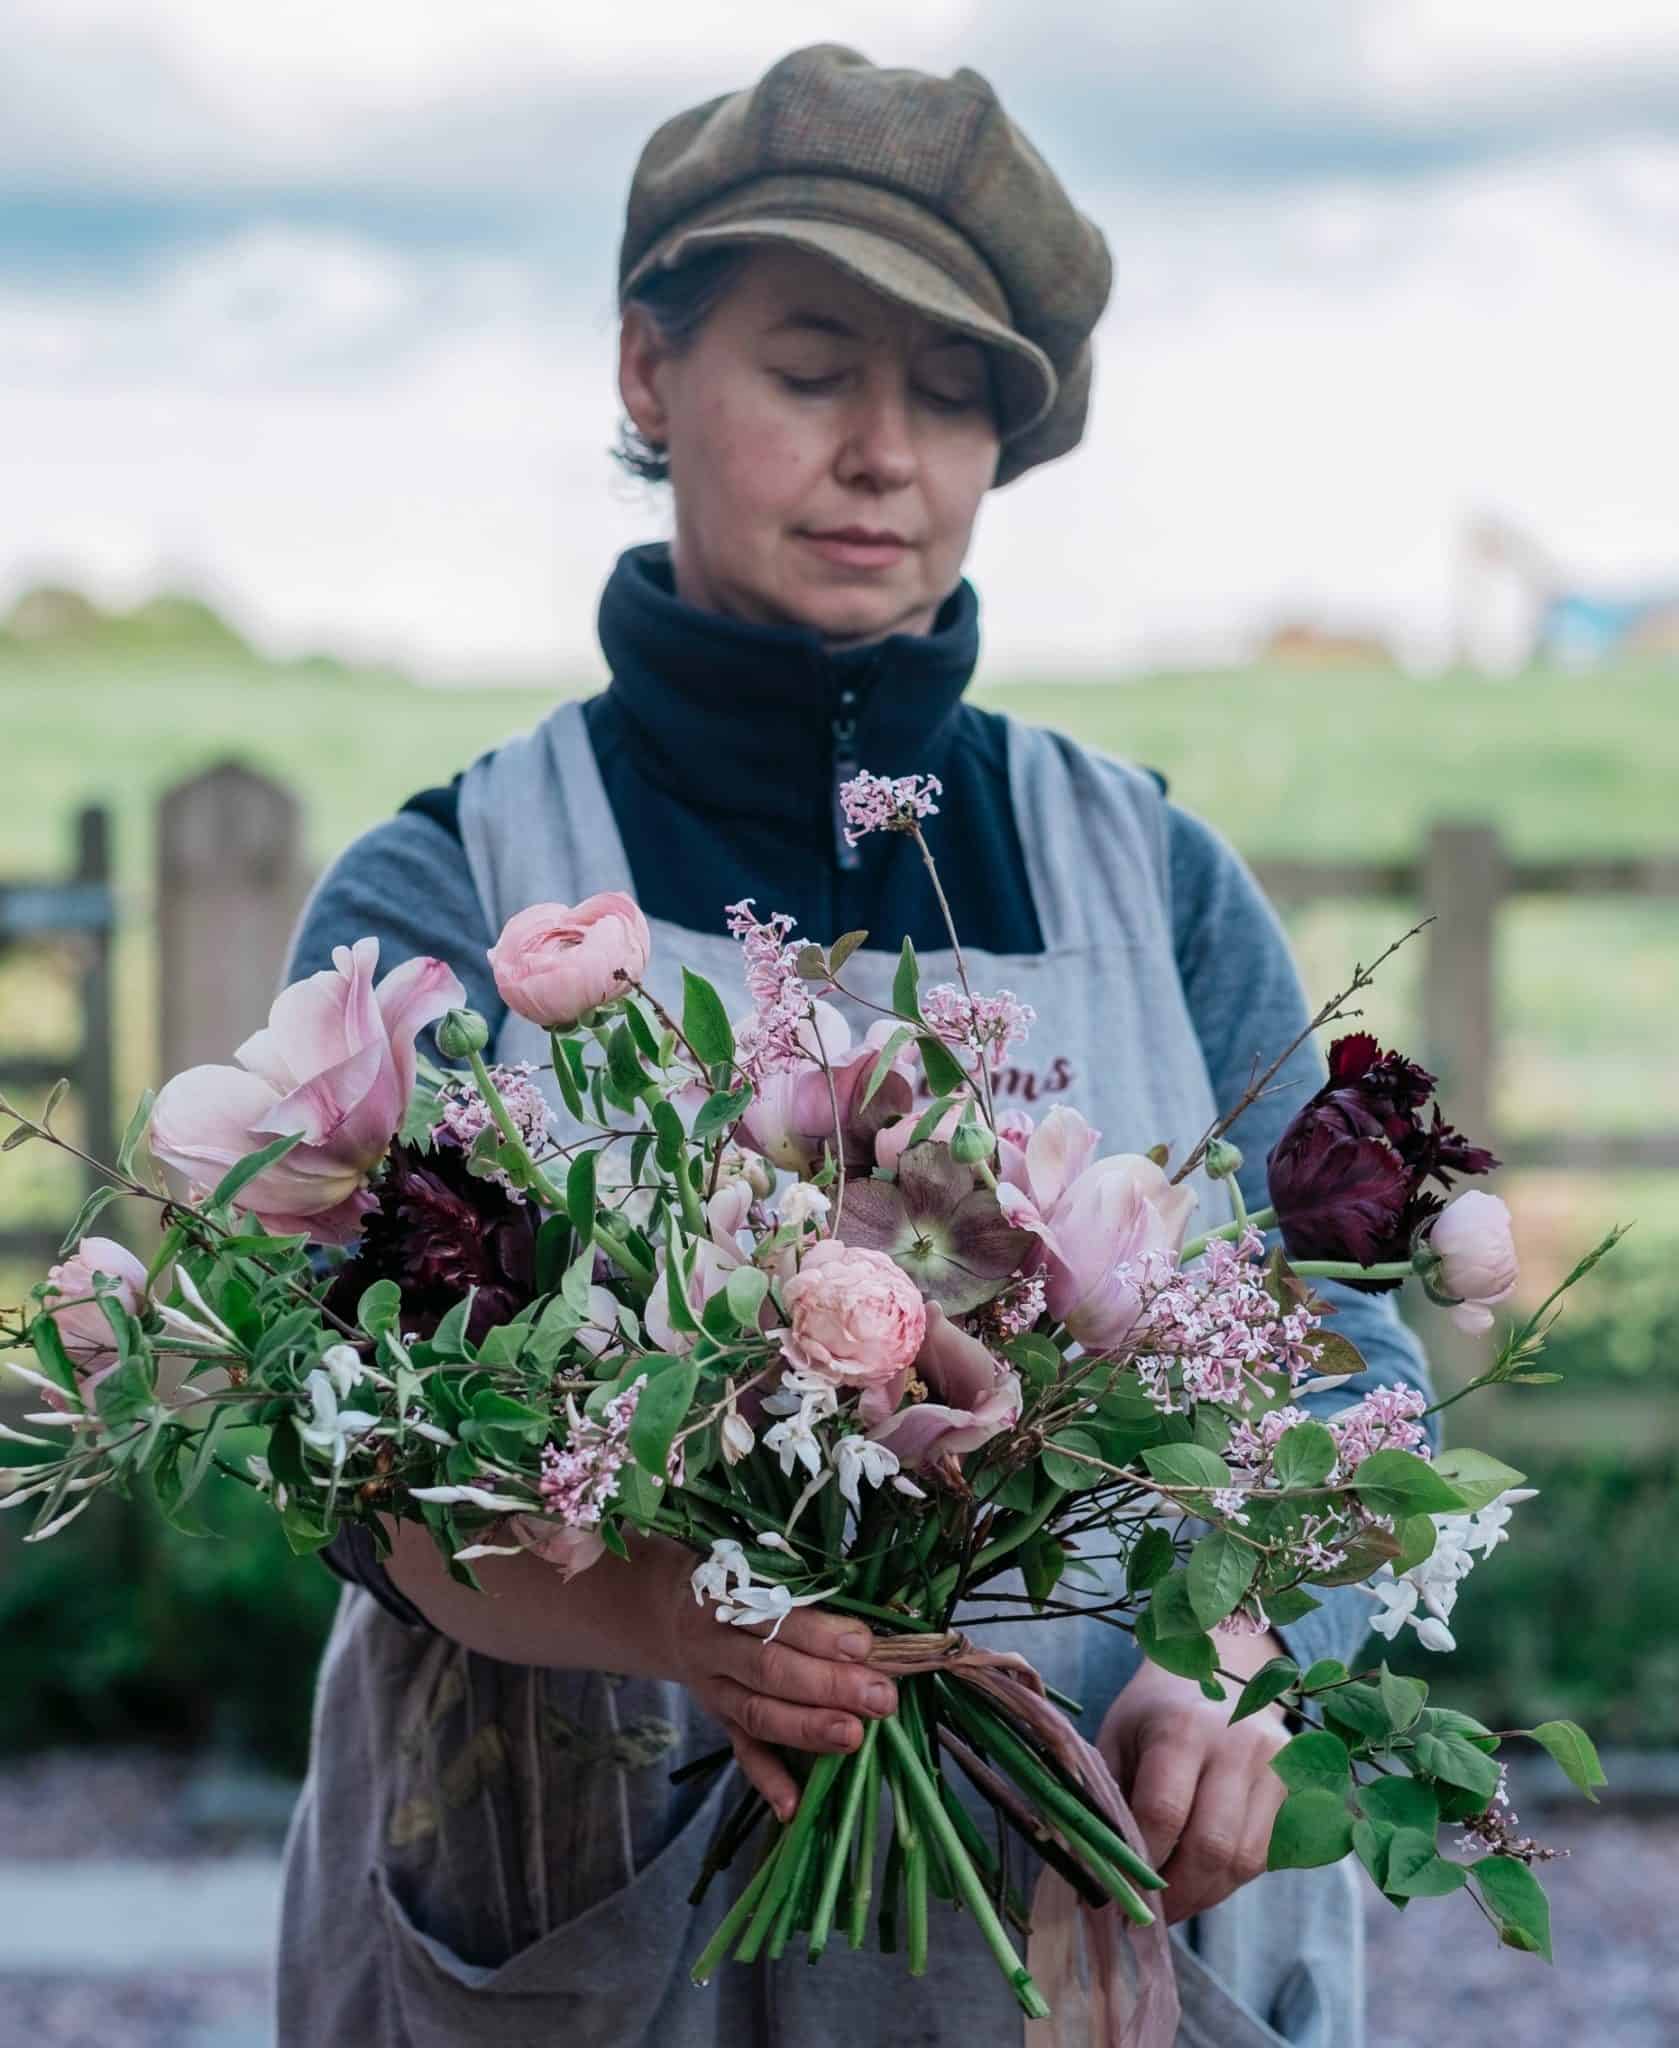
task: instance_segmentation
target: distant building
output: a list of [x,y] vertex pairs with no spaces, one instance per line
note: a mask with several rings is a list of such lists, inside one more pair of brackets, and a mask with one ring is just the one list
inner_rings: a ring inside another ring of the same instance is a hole
[[1526,648],[1513,644],[1505,650],[1528,662],[1546,661],[1580,669],[1613,660],[1679,656],[1679,587],[1620,592],[1581,588],[1539,542],[1516,526],[1493,517],[1474,520],[1465,535],[1461,572],[1458,634],[1461,659],[1471,667],[1511,666],[1509,659],[1490,661],[1485,644],[1484,621],[1494,605],[1514,588],[1525,611]]
[[1258,651],[1258,658],[1265,662],[1298,664],[1394,666],[1393,652],[1381,638],[1372,634],[1332,630],[1308,621],[1286,621],[1275,628]]

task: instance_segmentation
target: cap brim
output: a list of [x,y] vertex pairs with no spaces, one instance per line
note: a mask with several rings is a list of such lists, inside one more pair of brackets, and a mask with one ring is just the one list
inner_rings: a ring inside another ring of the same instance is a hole
[[[1002,420],[1002,439],[1007,442],[1039,425],[1054,406],[1059,388],[1056,373],[1046,353],[988,311],[939,266],[893,238],[854,224],[769,214],[678,232],[654,259],[661,267],[672,268],[694,249],[728,243],[781,242],[810,249],[889,298],[972,337],[991,350]],[[627,292],[654,264],[645,260],[624,284]]]

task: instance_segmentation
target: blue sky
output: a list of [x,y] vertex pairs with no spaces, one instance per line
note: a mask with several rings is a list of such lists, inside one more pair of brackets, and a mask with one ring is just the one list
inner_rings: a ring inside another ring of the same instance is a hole
[[0,121],[0,596],[40,573],[72,576],[116,600],[180,579],[212,591],[266,644],[390,654],[438,675],[594,673],[593,601],[617,547],[664,530],[663,502],[613,471],[613,262],[627,178],[647,131],[671,112],[746,82],[800,42],[846,40],[880,62],[982,70],[1112,243],[1118,276],[1100,335],[1094,424],[1082,450],[989,500],[971,558],[996,671],[1091,669],[1237,651],[1284,613],[1389,632],[1419,664],[1438,658],[1453,617],[1458,531],[1483,506],[1529,522],[1588,583],[1679,582],[1679,420],[1667,365],[1679,342],[1679,15],[1644,0],[1263,0],[1263,4],[923,4],[908,23],[894,0],[698,9],[645,0],[634,22],[521,1],[307,0],[264,11],[203,0],[11,0]]

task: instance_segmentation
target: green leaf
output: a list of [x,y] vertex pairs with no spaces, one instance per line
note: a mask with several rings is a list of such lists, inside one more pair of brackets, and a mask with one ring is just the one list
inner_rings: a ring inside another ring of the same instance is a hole
[[648,1063],[656,1067],[662,1065],[660,1040],[655,1035],[649,1020],[638,999],[632,998],[625,1002],[622,1013],[623,1020],[633,1039],[637,1050]]
[[76,1373],[63,1342],[56,1320],[51,1315],[39,1315],[30,1326],[31,1342],[40,1370],[80,1405],[84,1405]]
[[1547,1962],[1552,1960],[1549,1904],[1541,1885],[1526,1865],[1510,1857],[1490,1856],[1478,1860],[1468,1868],[1480,1889],[1484,1903],[1499,1926],[1501,1941],[1514,1948],[1540,1954]]
[[1187,1488],[1221,1489],[1232,1485],[1231,1474],[1226,1464],[1214,1453],[1197,1444],[1177,1444],[1143,1452],[1143,1462],[1150,1475],[1168,1485]]
[[561,1280],[561,1298],[574,1312],[580,1323],[588,1320],[590,1315],[589,1291],[592,1283],[595,1258],[592,1246],[585,1240],[580,1251],[567,1268]]
[[1348,1668],[1339,1659],[1325,1658],[1315,1661],[1305,1672],[1302,1679],[1302,1691],[1307,1692],[1343,1685],[1349,1676]]
[[1064,1361],[1061,1353],[1049,1338],[1033,1333],[1026,1333],[1011,1340],[1003,1347],[1004,1355],[1020,1372],[1024,1381],[1035,1390],[1054,1385],[1064,1369]]
[[1324,1712],[1352,1732],[1355,1737],[1384,1743],[1390,1733],[1386,1707],[1377,1688],[1365,1682],[1359,1681],[1340,1686],[1322,1698]]
[[1270,1766],[1292,1793],[1314,1786],[1321,1786],[1343,1795],[1350,1781],[1351,1761],[1347,1746],[1339,1738],[1325,1730],[1312,1729],[1299,1734],[1270,1758]]
[[1274,1463],[1278,1479],[1284,1487],[1315,1487],[1324,1484],[1335,1465],[1337,1452],[1334,1438],[1328,1428],[1319,1422],[1309,1421],[1294,1425],[1281,1436],[1277,1443]]
[[1321,1786],[1313,1785],[1291,1793],[1281,1806],[1273,1824],[1267,1860],[1267,1869],[1312,1868],[1335,1862],[1348,1853],[1352,1845],[1353,1819],[1341,1794]]
[[376,1340],[386,1331],[396,1327],[401,1307],[401,1289],[396,1281],[386,1278],[377,1281],[364,1290],[358,1301],[357,1318],[359,1327]]
[[126,1125],[118,1148],[116,1163],[118,1173],[132,1175],[134,1160],[147,1133],[156,1096],[155,1091],[148,1088],[142,1094]]
[[828,970],[831,977],[837,977],[854,952],[866,942],[868,935],[867,930],[853,930],[843,934],[832,943],[828,951]]
[[1299,1668],[1293,1659],[1280,1655],[1266,1663],[1247,1682],[1229,1719],[1231,1724],[1257,1713],[1286,1693],[1300,1676]]
[[580,1123],[584,1120],[584,1106],[581,1083],[568,1056],[576,1050],[578,1065],[582,1063],[581,1051],[557,1032],[551,1032],[550,1037],[552,1065],[565,1107],[573,1120]]
[[1175,1548],[1169,1533],[1162,1527],[1155,1524],[1147,1527],[1134,1545],[1127,1563],[1127,1591],[1134,1597],[1153,1590],[1171,1571],[1175,1560]]
[[72,1255],[77,1245],[103,1210],[123,1193],[122,1189],[108,1185],[93,1189],[83,1200],[59,1247],[59,1259],[66,1259]]
[[1365,1459],[1353,1474],[1349,1484],[1377,1513],[1402,1515],[1463,1512],[1463,1496],[1440,1476],[1431,1463],[1403,1450],[1382,1450]]
[[750,1105],[754,1092],[750,1082],[736,1090],[713,1093],[702,1106],[695,1119],[692,1134],[694,1142],[702,1143],[736,1123]]
[[661,1483],[665,1482],[672,1439],[685,1420],[698,1377],[698,1367],[690,1362],[671,1366],[655,1374],[640,1391],[628,1431],[629,1449],[644,1472]]
[[1390,1848],[1396,1830],[1387,1824],[1360,1819],[1354,1821],[1351,1838],[1353,1850],[1377,1886],[1384,1889]]
[[687,1273],[680,1241],[677,1235],[673,1218],[667,1218],[666,1236],[667,1250],[665,1277],[667,1311],[673,1330],[687,1334],[697,1333],[700,1326],[689,1304],[686,1288]]
[[913,1025],[904,1024],[896,1028],[882,1046],[870,1071],[870,1075],[859,1103],[859,1108],[866,1108],[892,1069],[896,1056],[916,1035]]
[[1380,1667],[1378,1688],[1390,1727],[1396,1733],[1404,1733],[1417,1721],[1426,1702],[1429,1689],[1425,1681],[1392,1673],[1384,1660]]
[[[1070,1492],[1087,1491],[1105,1483],[1111,1476],[1095,1466],[1081,1462],[1081,1458],[1102,1458],[1101,1442],[1090,1429],[1074,1426],[1060,1431],[1045,1443],[1041,1459],[1044,1471],[1053,1482]],[[1078,1453],[1080,1457],[1063,1456],[1062,1451]]]
[[1395,1831],[1389,1850],[1384,1891],[1400,1897],[1430,1897],[1445,1896],[1463,1887],[1469,1875],[1464,1867],[1451,1862],[1439,1854],[1434,1829],[1420,1830],[1402,1827]]
[[965,1071],[946,1045],[934,1036],[924,1034],[915,1039],[930,1090],[936,1095],[951,1094],[964,1087],[966,1082]]
[[1022,1576],[1029,1599],[1039,1605],[1050,1596],[1067,1566],[1067,1555],[1056,1538],[1045,1530],[1041,1532],[1018,1553]]
[[1150,1660],[1169,1672],[1200,1681],[1205,1685],[1213,1680],[1217,1669],[1217,1654],[1211,1637],[1204,1633],[1161,1636],[1151,1607],[1138,1614],[1135,1626],[1135,1639],[1138,1647]]
[[1158,1637],[1164,1639],[1202,1634],[1202,1625],[1191,1601],[1186,1571],[1175,1571],[1154,1587],[1148,1611]]
[[1420,1514],[1401,1518],[1395,1532],[1401,1547],[1399,1553],[1391,1561],[1394,1575],[1399,1578],[1432,1556],[1439,1535],[1436,1525],[1429,1515]]
[[239,1414],[239,1404],[228,1402],[218,1404],[198,1439],[191,1465],[174,1503],[177,1509],[181,1509],[196,1491],[211,1469],[212,1461],[221,1439],[229,1429],[249,1419]]
[[1237,1608],[1254,1580],[1259,1564],[1259,1553],[1229,1530],[1216,1527],[1195,1544],[1188,1562],[1188,1584],[1191,1607],[1203,1627],[1213,1629]]
[[731,1315],[738,1329],[754,1332],[758,1329],[760,1312],[768,1292],[768,1276],[755,1266],[741,1265],[730,1271],[725,1286],[725,1294]]
[[912,1020],[918,1025],[923,1023],[918,1000],[919,972],[915,951],[911,941],[906,935],[895,973],[892,994],[892,1007],[898,1015]]
[[1596,1804],[1595,1787],[1607,1784],[1596,1750],[1589,1736],[1577,1724],[1567,1720],[1552,1720],[1526,1732],[1544,1747],[1578,1789]]
[[1438,1733],[1422,1730],[1413,1738],[1417,1765],[1432,1776],[1490,1799],[1496,1792],[1499,1782],[1499,1768],[1493,1758],[1475,1746],[1464,1736],[1454,1733]]
[[956,1105],[957,1097],[945,1095],[937,1098],[918,1118],[905,1147],[906,1151],[928,1140],[949,1110]]
[[205,1206],[211,1208],[232,1202],[248,1183],[302,1142],[302,1133],[290,1133],[238,1161],[219,1181]]
[[1264,1602],[1268,1616],[1274,1624],[1287,1626],[1318,1610],[1323,1603],[1303,1587],[1293,1587],[1265,1595]]
[[652,1105],[651,1117],[656,1135],[655,1158],[660,1170],[673,1174],[681,1160],[686,1138],[680,1115],[669,1101],[661,1098]]
[[1525,1474],[1480,1451],[1463,1448],[1446,1450],[1433,1459],[1433,1470],[1462,1496],[1466,1511],[1474,1512],[1486,1506],[1502,1492],[1525,1483]]
[[566,1186],[566,1210],[581,1248],[587,1249],[594,1241],[597,1195],[597,1165],[595,1152],[591,1149],[583,1149],[574,1155],[567,1173]]
[[622,1094],[633,1100],[647,1086],[648,1080],[635,1040],[626,1024],[621,1019],[608,1036],[607,1059],[609,1076]]
[[1391,1775],[1375,1779],[1358,1787],[1358,1802],[1366,1815],[1396,1828],[1425,1830],[1432,1837],[1439,1820],[1439,1801],[1431,1785],[1420,1779]]
[[722,1001],[713,985],[684,966],[682,974],[684,996],[682,1024],[683,1034],[699,1058],[710,1066],[732,1063],[735,1049],[732,1028]]

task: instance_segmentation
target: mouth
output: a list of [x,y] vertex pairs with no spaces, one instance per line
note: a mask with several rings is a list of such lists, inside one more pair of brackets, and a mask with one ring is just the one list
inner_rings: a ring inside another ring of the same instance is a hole
[[890,531],[873,532],[858,526],[824,532],[801,532],[799,536],[828,559],[849,566],[868,568],[886,566],[901,558],[910,545],[900,536]]

